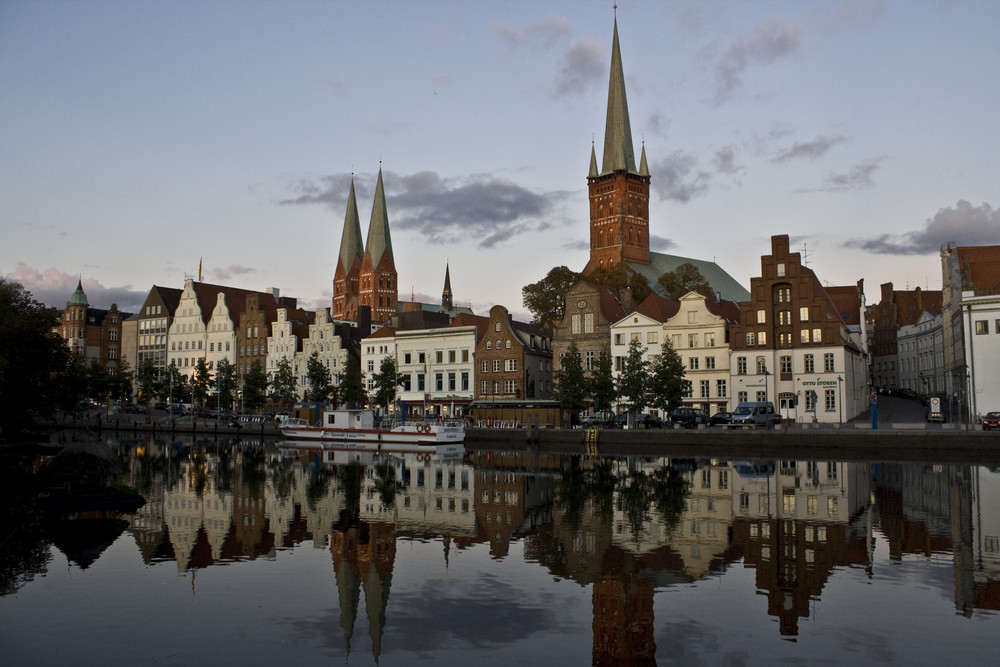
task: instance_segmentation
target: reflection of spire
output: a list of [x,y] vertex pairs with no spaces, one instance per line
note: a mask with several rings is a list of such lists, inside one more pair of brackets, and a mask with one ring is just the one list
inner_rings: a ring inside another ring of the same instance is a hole
[[377,662],[381,651],[381,641],[386,621],[386,609],[388,605],[390,588],[395,557],[396,538],[394,524],[377,522],[368,524],[369,539],[367,545],[359,545],[359,560],[368,560],[368,567],[364,569],[365,574],[364,579],[366,612],[369,620],[369,634],[372,641],[373,656]]
[[360,598],[360,581],[357,564],[357,530],[344,521],[343,515],[331,535],[331,552],[333,559],[339,597],[340,617],[340,624],[344,632],[345,650],[350,654],[350,644]]

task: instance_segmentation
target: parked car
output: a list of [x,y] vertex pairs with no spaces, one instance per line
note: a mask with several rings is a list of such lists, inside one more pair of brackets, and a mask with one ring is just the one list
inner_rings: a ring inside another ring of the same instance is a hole
[[610,427],[613,428],[624,429],[628,424],[628,412],[623,412],[613,417],[610,423]]
[[749,426],[771,428],[774,424],[779,422],[779,415],[775,413],[773,403],[769,402],[741,402],[734,411],[731,418],[731,423],[736,424]]
[[673,424],[680,424],[687,428],[695,428],[698,424],[708,424],[708,418],[702,410],[696,408],[680,407],[671,412],[670,419]]
[[988,412],[983,419],[982,426],[984,431],[989,430],[1000,430],[1000,412]]
[[719,411],[710,416],[708,422],[709,426],[725,425],[731,423],[732,415],[727,411]]
[[599,412],[586,416],[582,421],[583,428],[589,428],[608,427],[613,417],[610,412]]
[[646,413],[638,415],[637,424],[642,428],[662,428],[662,421],[658,416]]

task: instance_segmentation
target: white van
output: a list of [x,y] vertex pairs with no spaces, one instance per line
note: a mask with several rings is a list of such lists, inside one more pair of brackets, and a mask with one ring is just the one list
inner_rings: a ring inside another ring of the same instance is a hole
[[772,428],[778,419],[778,416],[774,409],[773,403],[769,402],[740,402],[737,407],[732,413],[731,424],[759,427]]

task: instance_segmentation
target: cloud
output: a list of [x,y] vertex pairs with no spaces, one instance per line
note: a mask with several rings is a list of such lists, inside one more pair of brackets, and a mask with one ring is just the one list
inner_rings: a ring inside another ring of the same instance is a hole
[[676,151],[663,159],[655,163],[650,167],[652,187],[657,192],[661,199],[671,200],[686,203],[691,199],[706,192],[712,177],[710,172],[697,169],[697,158],[681,151]]
[[657,252],[663,252],[677,247],[677,244],[673,240],[655,235],[650,235],[650,250]]
[[571,44],[563,57],[553,92],[556,97],[569,94],[577,94],[586,92],[605,81],[607,64],[603,45],[596,41],[578,41]]
[[[554,206],[570,197],[569,193],[559,192],[538,193],[512,182],[489,175],[477,174],[459,178],[445,178],[434,172],[425,171],[403,176],[383,171],[390,225],[393,232],[415,232],[430,243],[455,243],[472,240],[481,248],[492,248],[519,235],[533,233],[564,222],[553,214]],[[351,174],[320,177],[317,181],[301,181],[294,186],[300,193],[297,197],[281,200],[281,205],[323,204],[344,215]],[[363,222],[370,214],[370,202],[374,192],[375,176],[354,175],[360,214]]]
[[732,175],[737,173],[744,168],[736,163],[735,152],[731,146],[721,148],[717,151],[714,157],[714,165],[717,172],[724,174]]
[[782,149],[773,157],[769,161],[773,163],[782,163],[793,160],[802,159],[815,159],[822,156],[833,147],[847,140],[843,136],[838,135],[831,137],[820,136],[808,142],[796,142],[790,147]]
[[109,309],[112,304],[116,304],[121,312],[138,312],[149,291],[136,291],[129,285],[118,287],[105,287],[92,277],[81,279],[79,275],[66,273],[53,267],[40,271],[20,261],[13,271],[6,276],[7,280],[20,283],[32,296],[35,300],[48,306],[63,310],[76,289],[78,281],[82,283],[89,305],[94,308]]
[[830,174],[820,187],[808,189],[800,189],[799,192],[816,192],[820,191],[833,192],[840,192],[864,189],[874,187],[874,174],[885,157],[878,157],[865,160],[845,173],[836,174]]
[[238,265],[231,265],[227,267],[209,269],[206,273],[212,276],[214,280],[225,281],[235,276],[243,277],[250,275],[255,275],[258,273],[257,269]]
[[500,22],[494,22],[491,27],[493,32],[505,46],[507,51],[511,53],[526,49],[541,51],[548,51],[558,41],[569,36],[572,32],[572,25],[569,20],[564,17],[549,15],[532,24],[519,29],[510,28],[507,24]]
[[750,36],[731,45],[716,65],[716,82],[715,103],[722,104],[743,86],[743,76],[746,70],[754,66],[770,64],[797,52],[800,47],[800,32],[798,28],[787,23],[784,19],[776,17],[764,24],[757,27]]
[[970,246],[981,245],[995,245],[1000,234],[1000,210],[995,210],[986,202],[977,207],[965,200],[959,200],[953,208],[942,208],[931,218],[927,220],[923,229],[905,234],[896,236],[885,234],[867,239],[852,239],[845,242],[843,246],[862,249],[875,254],[906,255],[936,254],[942,245],[949,242]]

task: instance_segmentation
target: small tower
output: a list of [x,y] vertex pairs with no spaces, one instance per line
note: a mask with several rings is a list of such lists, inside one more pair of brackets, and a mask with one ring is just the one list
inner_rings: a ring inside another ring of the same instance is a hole
[[450,275],[449,266],[446,262],[446,270],[442,295],[442,307],[449,311],[453,308],[453,295],[450,282]]
[[86,334],[88,303],[86,295],[82,288],[82,279],[78,281],[78,285],[67,304],[62,317],[62,337],[71,351],[82,356],[86,354]]
[[360,274],[359,297],[359,306],[370,306],[373,324],[387,322],[397,313],[398,292],[397,287],[397,273],[394,263],[381,168],[380,167],[371,217]]
[[364,248],[362,242],[361,231],[353,178],[352,177],[340,249],[333,284],[332,316],[336,319],[355,321],[357,317],[357,310],[361,267],[364,259]]

